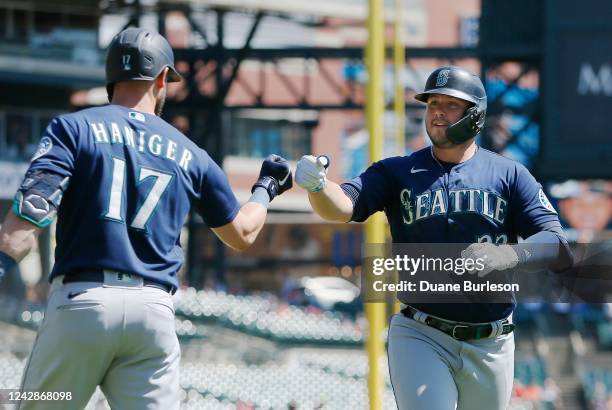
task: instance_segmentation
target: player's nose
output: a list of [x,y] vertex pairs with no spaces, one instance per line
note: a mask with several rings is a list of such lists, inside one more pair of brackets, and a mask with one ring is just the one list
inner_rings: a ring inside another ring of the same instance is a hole
[[446,114],[445,113],[443,110],[439,109],[437,109],[434,113],[434,119],[444,119]]

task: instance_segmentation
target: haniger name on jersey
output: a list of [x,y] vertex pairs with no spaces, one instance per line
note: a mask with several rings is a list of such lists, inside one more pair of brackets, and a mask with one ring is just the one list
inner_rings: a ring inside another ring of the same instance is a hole
[[117,123],[113,122],[109,124],[101,122],[89,123],[92,135],[96,144],[122,144],[131,147],[141,153],[148,153],[157,157],[163,157],[178,163],[178,165],[186,171],[188,170],[190,162],[193,158],[193,154],[189,149],[179,147],[175,141],[157,134],[151,134],[147,135],[146,131],[140,130],[135,130],[127,125],[120,127]]

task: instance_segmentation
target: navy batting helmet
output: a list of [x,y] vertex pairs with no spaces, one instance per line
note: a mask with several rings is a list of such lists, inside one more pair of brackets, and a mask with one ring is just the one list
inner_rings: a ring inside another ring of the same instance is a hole
[[166,67],[170,68],[167,76],[169,82],[181,81],[181,77],[174,67],[174,56],[171,46],[164,37],[153,31],[141,28],[128,28],[115,35],[108,48],[106,58],[106,84],[109,100],[111,100],[115,82],[131,80],[154,80]]
[[446,133],[447,137],[454,143],[460,144],[476,136],[482,130],[485,121],[487,105],[487,98],[485,90],[480,78],[459,67],[453,66],[444,66],[435,70],[428,78],[423,92],[415,95],[415,99],[426,103],[430,94],[442,94],[458,98],[472,103],[471,107],[467,109],[465,115],[458,121],[447,128]]

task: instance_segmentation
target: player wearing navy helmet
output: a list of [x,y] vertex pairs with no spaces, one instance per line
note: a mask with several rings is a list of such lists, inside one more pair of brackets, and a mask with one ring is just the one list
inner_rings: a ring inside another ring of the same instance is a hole
[[107,88],[111,104],[57,117],[47,127],[0,233],[0,273],[15,271],[16,263],[28,253],[39,232],[57,217],[55,263],[49,279],[52,283],[47,309],[23,377],[23,391],[70,393],[61,401],[22,401],[21,409],[83,409],[96,387],[100,386],[113,409],[179,409],[179,373],[180,351],[174,325],[174,309],[171,296],[179,285],[177,274],[183,262],[180,233],[190,208],[194,206],[214,233],[232,248],[242,250],[252,244],[264,224],[269,202],[292,186],[292,177],[287,161],[277,156],[270,156],[264,161],[250,200],[244,206],[239,205],[222,170],[204,151],[160,117],[168,82],[181,80],[174,66],[172,48],[160,34],[145,29],[129,28],[116,35],[109,46],[106,66]]
[[[479,78],[459,67],[447,66],[436,69],[427,80],[424,92],[416,95],[416,100],[426,103],[425,126],[432,145],[408,156],[388,158],[374,163],[358,177],[339,185],[325,178],[329,161],[326,157],[304,156],[298,163],[295,175],[296,183],[308,191],[312,207],[324,220],[363,222],[376,211],[385,211],[394,243],[445,243],[470,244],[462,253],[462,257],[484,260],[478,271],[479,276],[520,266],[566,266],[571,263],[571,255],[556,212],[546,198],[542,188],[524,166],[479,147],[474,141],[485,122],[487,103],[485,90]],[[390,374],[399,410],[506,409],[512,389],[514,347],[512,313],[515,306],[513,299],[505,303],[412,303],[407,292],[397,295],[405,305],[402,313],[394,316],[389,327],[388,350]],[[519,236],[526,240],[517,245]]]

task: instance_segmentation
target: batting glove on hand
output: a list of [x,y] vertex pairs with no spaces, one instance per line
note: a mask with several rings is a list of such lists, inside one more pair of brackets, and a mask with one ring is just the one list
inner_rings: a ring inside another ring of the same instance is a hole
[[253,186],[251,192],[252,192],[258,187],[264,188],[268,193],[271,201],[276,197],[292,187],[293,181],[290,167],[286,159],[274,154],[267,157],[262,164],[258,180],[256,182]]
[[468,271],[471,275],[477,273],[479,277],[483,277],[495,270],[500,271],[516,267],[519,261],[517,254],[511,246],[505,244],[501,245],[497,245],[490,243],[476,243],[471,245],[460,253],[463,259],[471,259],[475,261],[480,258],[485,269],[479,270],[475,268]]
[[323,155],[316,157],[309,155],[304,155],[298,162],[296,168],[296,183],[301,187],[310,192],[320,192],[325,186],[327,181],[326,176],[330,161],[327,156]]

